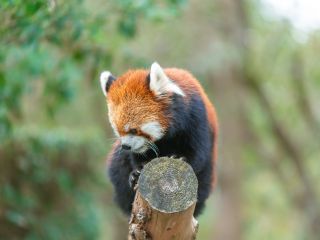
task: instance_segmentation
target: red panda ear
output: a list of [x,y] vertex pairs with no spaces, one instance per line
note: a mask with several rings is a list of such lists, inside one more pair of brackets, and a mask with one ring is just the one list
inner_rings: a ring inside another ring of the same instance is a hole
[[150,81],[149,85],[151,90],[157,95],[170,92],[178,94],[183,96],[185,95],[181,88],[175,83],[168,78],[164,71],[161,67],[157,62],[155,62],[151,65],[150,76]]
[[107,95],[107,93],[112,83],[114,82],[116,78],[108,71],[105,71],[100,74],[100,84],[103,92],[106,97]]

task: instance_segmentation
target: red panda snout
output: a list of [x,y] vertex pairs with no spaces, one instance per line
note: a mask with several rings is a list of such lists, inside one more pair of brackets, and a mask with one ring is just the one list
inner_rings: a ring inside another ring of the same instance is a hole
[[130,150],[137,153],[141,153],[145,152],[148,148],[148,143],[147,145],[148,140],[145,137],[141,136],[136,136],[131,134],[127,134],[127,135],[120,137],[121,145],[122,145],[122,149],[126,150]]

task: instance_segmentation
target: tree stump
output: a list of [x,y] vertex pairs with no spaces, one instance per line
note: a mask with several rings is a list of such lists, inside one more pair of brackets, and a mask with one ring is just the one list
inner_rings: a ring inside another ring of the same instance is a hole
[[144,166],[138,181],[136,188],[137,190],[133,206],[131,217],[129,224],[129,240],[191,240],[196,239],[198,226],[198,222],[194,219],[193,214],[197,198],[198,182],[195,174],[191,166],[181,159],[176,159],[172,157],[161,157],[153,160]]

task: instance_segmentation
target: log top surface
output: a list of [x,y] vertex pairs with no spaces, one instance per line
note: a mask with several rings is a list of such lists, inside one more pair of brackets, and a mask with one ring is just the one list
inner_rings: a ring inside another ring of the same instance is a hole
[[196,202],[197,198],[197,193],[198,183],[197,178],[191,166],[181,159],[177,159],[170,157],[162,157],[154,159],[144,166],[138,181],[138,189],[145,200],[155,209],[162,212],[169,213],[179,212],[186,209]]

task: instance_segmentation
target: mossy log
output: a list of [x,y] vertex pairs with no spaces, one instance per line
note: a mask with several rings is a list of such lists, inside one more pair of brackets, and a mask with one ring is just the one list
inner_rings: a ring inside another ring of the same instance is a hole
[[153,160],[144,166],[139,179],[131,217],[129,224],[129,240],[191,240],[196,238],[198,224],[193,215],[197,198],[197,192],[198,184],[196,176],[191,166],[181,159],[162,157]]

